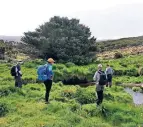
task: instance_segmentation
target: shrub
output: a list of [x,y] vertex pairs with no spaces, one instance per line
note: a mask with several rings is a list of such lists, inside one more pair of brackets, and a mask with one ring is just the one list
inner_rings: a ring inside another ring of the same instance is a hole
[[2,87],[0,90],[0,97],[7,96],[11,93],[12,93],[16,92],[16,88],[12,87]]
[[8,114],[8,108],[6,103],[0,103],[0,117],[4,116],[4,114],[5,116],[7,112]]
[[84,104],[95,103],[95,91],[93,92],[89,91],[85,88],[79,88],[78,90],[77,88],[76,96],[75,94],[76,99],[80,104]]
[[124,71],[123,73],[123,70],[114,70],[114,75],[121,75],[119,76],[123,75]]
[[140,67],[138,71],[138,73],[141,77],[143,74],[143,67]]
[[140,87],[134,87],[131,89],[135,92],[139,92],[142,91]]
[[133,69],[127,70],[124,71],[124,75],[133,76],[138,76],[138,72],[134,67]]
[[73,76],[69,76],[69,78],[63,80],[63,83],[66,84],[77,85],[75,84],[87,83],[88,81],[86,77],[80,77],[75,75]]
[[114,55],[114,58],[117,59],[124,57],[123,56],[120,52],[116,52]]
[[72,67],[76,65],[75,64],[71,62],[69,62],[65,64],[67,68],[68,67]]
[[71,99],[75,97],[75,91],[71,89],[66,89],[64,90],[63,90],[61,94],[62,94],[63,97],[67,97],[67,98]]
[[22,79],[22,83],[26,85],[26,84],[31,83],[36,83],[37,81],[36,77],[32,76],[28,76],[30,77],[25,77]]
[[64,79],[63,74],[62,72],[58,70],[54,70],[54,80],[55,82],[62,81]]
[[112,117],[113,126],[114,125],[118,125],[119,126],[124,120],[123,115],[119,113],[114,113]]

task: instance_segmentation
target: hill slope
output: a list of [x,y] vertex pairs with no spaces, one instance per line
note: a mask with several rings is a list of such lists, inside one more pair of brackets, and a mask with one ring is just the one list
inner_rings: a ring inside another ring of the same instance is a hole
[[21,42],[21,36],[4,36],[0,35],[0,40],[8,41]]
[[140,37],[133,37],[127,38],[123,38],[115,40],[109,40],[105,41],[97,42],[97,48],[99,52],[108,51],[110,51],[114,49],[119,49],[128,47],[137,46],[142,46],[143,44],[143,36],[138,36]]

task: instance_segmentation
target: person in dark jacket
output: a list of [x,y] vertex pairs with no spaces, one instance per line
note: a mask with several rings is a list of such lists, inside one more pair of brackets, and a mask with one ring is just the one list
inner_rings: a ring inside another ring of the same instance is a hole
[[47,66],[47,71],[48,69],[47,73],[48,79],[45,81],[44,82],[46,89],[45,98],[46,104],[49,104],[49,96],[52,85],[53,76],[52,65],[53,65],[55,61],[51,58],[50,58],[46,61],[48,61]]
[[20,64],[23,62],[19,61],[18,61],[16,66],[15,67],[15,73],[16,71],[15,80],[15,87],[22,88],[22,78],[21,80],[22,75],[21,68]]

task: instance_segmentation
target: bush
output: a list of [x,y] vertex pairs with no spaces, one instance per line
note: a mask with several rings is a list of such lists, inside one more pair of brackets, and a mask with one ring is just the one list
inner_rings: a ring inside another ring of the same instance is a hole
[[24,62],[24,67],[29,68],[35,68],[37,65],[36,64],[31,62],[30,64],[30,62],[26,62],[25,64]]
[[133,69],[127,70],[124,71],[124,75],[133,76],[138,76],[138,72],[134,67]]
[[75,96],[77,101],[81,104],[86,104],[95,103],[95,97],[96,99],[95,95],[95,91],[93,92],[89,91],[85,88],[79,88],[79,90],[78,88]]
[[122,71],[124,70],[114,70],[114,75],[118,75],[122,76],[124,72]]
[[119,63],[121,66],[126,68],[127,66],[127,64],[123,63]]
[[67,68],[68,67],[72,67],[76,65],[75,64],[71,62],[69,62],[65,64]]
[[36,83],[37,81],[36,77],[34,76],[28,76],[30,77],[25,77],[22,79],[22,83],[26,85],[26,84],[31,83]]
[[114,56],[115,59],[118,59],[123,57],[123,56],[120,52],[116,52]]
[[55,82],[62,81],[64,79],[63,74],[62,72],[58,70],[54,70],[54,80]]
[[143,67],[140,67],[138,71],[138,73],[141,77],[143,74]]
[[123,115],[118,113],[114,113],[112,117],[113,126],[114,125],[120,125],[124,120]]
[[0,103],[0,117],[7,115],[5,114],[8,113],[8,109],[7,104],[3,103]]
[[63,90],[61,94],[63,97],[67,97],[67,98],[71,99],[75,97],[75,91],[71,89],[67,89]]
[[7,96],[11,93],[12,93],[16,92],[16,88],[12,87],[2,87],[0,90],[0,97]]
[[87,83],[88,81],[86,77],[79,77],[75,75],[73,76],[69,76],[69,78],[63,80],[63,84],[69,85],[67,84],[74,85],[83,83]]
[[135,92],[139,92],[142,91],[140,87],[134,87],[131,89]]

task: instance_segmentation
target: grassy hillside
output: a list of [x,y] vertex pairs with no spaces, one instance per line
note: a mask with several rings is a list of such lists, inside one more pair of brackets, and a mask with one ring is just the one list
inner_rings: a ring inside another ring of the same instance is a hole
[[[44,102],[44,97],[45,89],[44,85],[36,81],[36,70],[37,66],[44,63],[43,61],[39,60],[24,63],[22,66],[23,78],[24,85],[22,89],[14,88],[14,84],[13,77],[10,76],[9,71],[12,65],[10,63],[0,64],[0,126],[5,127],[64,127],[123,127],[131,127],[142,126],[143,115],[143,106],[135,107],[132,101],[131,96],[124,91],[124,87],[118,85],[120,84],[125,83],[139,83],[143,82],[143,78],[138,71],[143,64],[143,57],[140,55],[136,56],[132,56],[116,60],[110,60],[97,61],[91,65],[83,66],[76,66],[71,63],[64,64],[56,64],[54,67],[55,76],[53,85],[50,98],[51,103],[47,105]],[[91,86],[83,88],[77,85],[63,85],[59,80],[64,80],[73,79],[76,83],[77,78],[81,80],[85,78],[89,81],[92,81],[93,74],[94,74],[97,68],[97,63],[103,63],[105,69],[106,64],[110,63],[113,67],[115,71],[115,75],[113,79],[113,88],[105,88],[103,107],[96,107],[95,102],[96,98],[95,93],[95,86]]]
[[97,46],[98,52],[110,51],[114,49],[119,49],[127,47],[138,46],[139,46],[143,45],[143,36],[138,36],[140,37],[133,37],[127,38],[123,38],[116,40],[111,40],[99,42],[97,42]]

